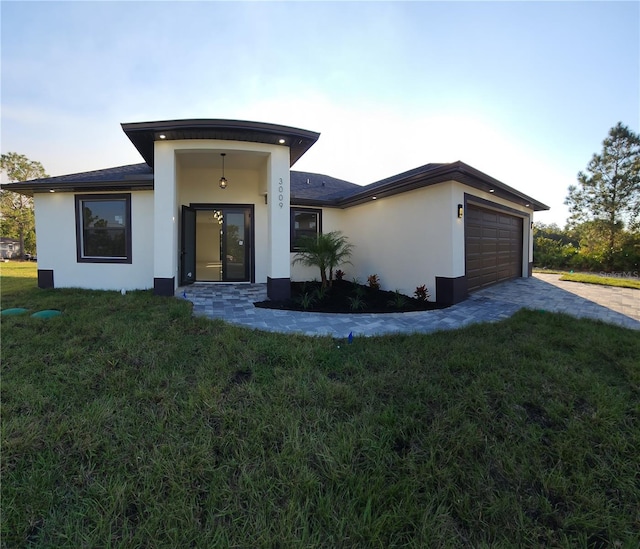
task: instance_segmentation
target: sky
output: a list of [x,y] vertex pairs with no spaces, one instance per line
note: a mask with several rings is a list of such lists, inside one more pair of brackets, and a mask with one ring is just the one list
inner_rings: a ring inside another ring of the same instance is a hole
[[68,174],[143,162],[119,123],[192,118],[226,118],[274,123],[320,132],[320,140],[294,165],[293,169],[325,174],[360,184],[367,184],[431,162],[462,161],[552,207],[550,211],[536,214],[536,221],[564,225],[568,213],[564,201],[568,188],[600,148],[610,128],[620,121],[636,133],[640,130],[640,2],[241,2],[33,2],[0,1],[1,34],[0,143],[1,153],[16,152],[42,163],[49,175]]

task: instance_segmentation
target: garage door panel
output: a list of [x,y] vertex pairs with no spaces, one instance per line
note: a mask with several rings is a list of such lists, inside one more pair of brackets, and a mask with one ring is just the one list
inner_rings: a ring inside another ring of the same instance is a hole
[[494,227],[486,227],[486,226],[482,228],[481,236],[484,240],[485,239],[489,238],[494,239],[498,237],[498,232],[496,228]]
[[484,242],[480,244],[480,253],[487,255],[488,254],[494,254],[496,251],[496,244],[493,242]]
[[488,210],[475,206],[469,205],[466,212],[465,233],[465,256],[467,284],[470,292],[486,286],[522,275],[523,219],[496,211]]
[[468,268],[472,271],[478,271],[482,269],[482,264],[481,260],[477,260],[477,261],[470,262],[470,268]]
[[514,237],[513,232],[513,228],[511,227],[507,228],[503,227],[502,226],[498,232],[498,238],[502,240],[506,240],[508,241],[513,239]]
[[481,213],[480,218],[482,223],[484,224],[486,223],[493,224],[497,223],[498,219],[498,214],[495,212],[489,211],[484,209]]

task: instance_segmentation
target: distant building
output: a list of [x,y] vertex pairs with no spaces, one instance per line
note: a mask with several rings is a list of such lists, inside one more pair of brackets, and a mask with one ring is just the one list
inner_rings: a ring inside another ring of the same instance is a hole
[[0,237],[0,259],[6,259],[19,258],[21,255],[20,241],[16,239],[5,237]]

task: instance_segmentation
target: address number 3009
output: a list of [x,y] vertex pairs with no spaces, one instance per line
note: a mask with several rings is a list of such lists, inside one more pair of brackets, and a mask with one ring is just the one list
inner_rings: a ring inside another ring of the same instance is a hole
[[278,188],[279,194],[278,198],[279,202],[279,207],[283,209],[284,203],[283,201],[284,199],[283,191],[284,192],[283,182],[282,178],[279,178],[279,186]]

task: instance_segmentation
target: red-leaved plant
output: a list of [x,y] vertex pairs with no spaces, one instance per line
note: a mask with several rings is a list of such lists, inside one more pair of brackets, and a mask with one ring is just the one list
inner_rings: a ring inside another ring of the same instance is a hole
[[377,274],[373,274],[367,277],[369,287],[373,289],[378,290],[380,289],[380,280]]
[[425,302],[428,301],[430,297],[427,287],[423,283],[423,285],[416,287],[414,294],[417,300]]

